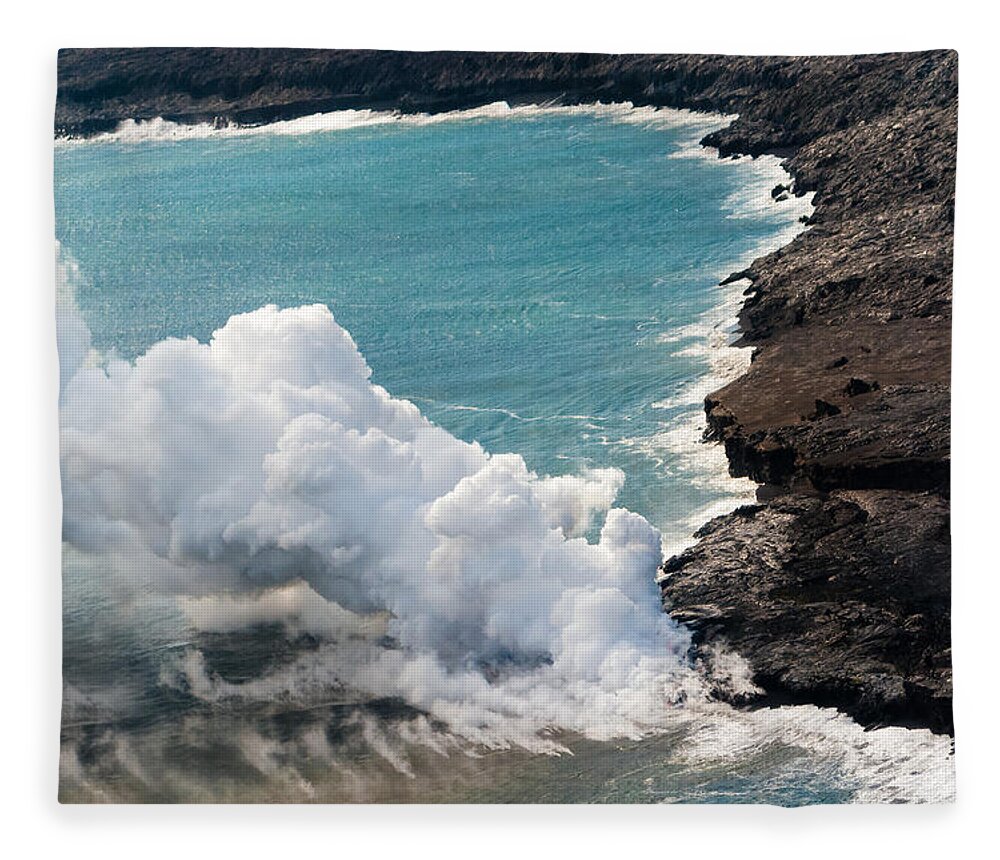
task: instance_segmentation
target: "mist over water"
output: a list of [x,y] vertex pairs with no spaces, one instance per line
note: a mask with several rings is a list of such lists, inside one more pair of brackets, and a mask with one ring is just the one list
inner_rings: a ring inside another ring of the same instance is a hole
[[[784,177],[774,160],[719,162],[705,157],[695,141],[725,119],[629,108],[519,109],[493,108],[430,119],[356,112],[251,131],[131,125],[103,140],[57,147],[56,169],[66,610],[63,790],[66,799],[260,800],[752,800],[931,799],[950,792],[950,740],[898,729],[866,733],[847,718],[811,707],[744,714],[712,701],[687,656],[690,635],[661,611],[655,581],[662,547],[685,539],[707,513],[733,506],[747,487],[726,478],[721,451],[698,445],[701,398],[747,357],[726,347],[740,288],[723,295],[717,280],[792,236],[809,201],[773,201],[769,190]],[[733,656],[731,684],[748,685],[744,666]]]

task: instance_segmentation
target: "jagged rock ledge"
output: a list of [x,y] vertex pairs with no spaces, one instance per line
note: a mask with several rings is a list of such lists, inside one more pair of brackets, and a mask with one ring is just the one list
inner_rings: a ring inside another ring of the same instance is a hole
[[[789,109],[786,132],[800,143],[787,162],[797,192],[816,191],[810,230],[741,274],[752,283],[740,318],[742,344],[755,350],[749,372],[706,399],[708,436],[724,443],[732,472],[759,482],[758,505],[715,520],[701,530],[698,545],[665,563],[662,590],[668,609],[695,629],[696,659],[707,659],[721,644],[748,659],[762,704],[809,702],[843,709],[865,725],[897,724],[953,733],[950,633],[950,535],[949,528],[951,279],[957,98],[957,58],[949,52],[933,55],[941,93],[929,100],[918,79],[900,76],[901,102],[886,107],[866,83],[898,72],[894,60],[855,79],[856,91],[839,106],[840,120],[828,129],[801,133],[798,118],[811,112],[807,93]],[[712,141],[723,149],[768,150],[765,139],[720,135]]]
[[759,504],[713,520],[699,532],[699,544],[665,563],[662,587],[666,608],[695,629],[695,661],[707,665],[723,645],[747,658],[760,693],[755,703],[811,702],[840,708],[867,725],[891,723],[953,732],[951,709],[949,508],[951,289],[957,102],[957,55],[949,51],[825,58],[486,53],[403,53],[277,49],[99,49],[60,51],[55,133],[85,135],[111,129],[121,120],[163,117],[181,122],[262,122],[348,107],[440,111],[491,103],[613,101],[739,113],[739,120],[704,140],[723,155],[775,153],[785,157],[795,183],[773,194],[816,192],[809,231],[739,274],[752,283],[740,317],[742,344],[755,350],[750,371],[705,400],[710,437],[724,443],[733,475],[748,475],[760,484]]

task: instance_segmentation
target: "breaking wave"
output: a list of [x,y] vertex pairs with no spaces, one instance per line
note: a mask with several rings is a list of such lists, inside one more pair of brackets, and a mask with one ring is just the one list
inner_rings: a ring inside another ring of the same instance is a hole
[[385,125],[424,126],[447,122],[539,117],[552,115],[597,117],[612,121],[654,127],[689,128],[693,134],[684,151],[696,152],[701,136],[732,123],[734,116],[677,109],[633,106],[630,102],[571,105],[545,104],[510,105],[505,100],[474,108],[436,113],[406,113],[365,109],[352,109],[313,114],[308,116],[256,125],[225,123],[178,123],[159,117],[146,120],[125,119],[114,130],[85,138],[73,137],[57,138],[57,145],[117,143],[124,144],[264,136],[293,136]]
[[692,132],[679,156],[704,150],[698,142],[704,135],[729,125],[736,117],[673,108],[637,107],[630,102],[598,103],[575,105],[543,104],[513,105],[501,101],[479,107],[436,113],[406,113],[366,109],[333,111],[257,125],[244,125],[226,122],[180,123],[159,117],[144,120],[126,119],[113,130],[88,137],[56,137],[56,145],[157,143],[218,138],[235,138],[281,136],[287,137],[387,125],[418,127],[448,122],[470,122],[478,120],[517,119],[551,116],[585,116],[654,128],[688,129]]

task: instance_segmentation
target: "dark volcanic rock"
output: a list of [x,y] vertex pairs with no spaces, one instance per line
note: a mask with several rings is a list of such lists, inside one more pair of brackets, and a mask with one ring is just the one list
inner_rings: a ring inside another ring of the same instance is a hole
[[[741,512],[712,522],[695,549],[666,563],[663,592],[675,618],[695,622],[702,645],[720,639],[747,658],[766,701],[806,701],[841,707],[866,724],[899,723],[952,732],[950,652],[950,547],[947,525],[950,460],[951,277],[957,96],[955,56],[938,54],[932,78],[949,80],[948,99],[932,104],[902,80],[903,99],[885,104],[859,80],[858,101],[843,120],[812,131],[788,162],[797,192],[816,191],[810,230],[740,274],[753,282],[741,316],[742,342],[755,348],[754,361],[746,375],[705,399],[710,437],[724,441],[732,472],[765,484],[758,496],[767,503],[750,517]],[[796,129],[799,114],[788,117]]]
[[876,113],[887,113],[899,104],[948,105],[954,85],[954,55],[946,52],[813,58],[486,52],[388,52],[361,50],[218,48],[149,48],[145,49],[66,49],[59,52],[59,81],[55,121],[59,133],[87,134],[110,128],[123,119],[162,117],[183,121],[261,122],[342,108],[373,107],[420,111],[448,110],[503,99],[515,101],[619,101],[741,113],[739,121],[712,137],[724,155],[788,150]]
[[878,381],[872,381],[851,377],[844,389],[844,391],[850,398],[861,394],[865,394],[880,388]]
[[[747,273],[755,288],[741,315],[743,342],[757,346],[754,363],[748,375],[711,396],[707,404],[710,423],[731,454],[735,472],[760,480],[787,483],[822,458],[828,468],[857,473],[856,446],[843,447],[843,462],[836,462],[825,435],[802,429],[818,399],[835,405],[845,415],[836,426],[867,438],[878,435],[886,464],[925,463],[928,445],[905,418],[937,412],[934,430],[935,456],[943,465],[937,489],[946,491],[949,436],[950,328],[955,126],[955,106],[898,112],[832,133],[804,146],[789,163],[799,188],[817,188],[814,226],[784,249],[755,262]],[[794,438],[795,458],[784,473],[762,472],[758,464],[771,462],[773,445],[785,445]],[[861,379],[877,380],[880,388],[897,392],[875,397],[860,384]],[[885,464],[868,456],[869,467],[881,470]],[[874,486],[895,486],[878,479]],[[810,448],[815,439],[823,448]]]
[[788,245],[725,280],[751,279],[741,317],[742,343],[755,349],[748,373],[706,398],[707,437],[724,442],[732,473],[759,481],[761,505],[715,520],[702,531],[699,545],[665,564],[664,594],[674,616],[697,627],[701,644],[727,642],[746,657],[768,700],[810,701],[845,709],[867,724],[894,722],[951,731],[950,615],[948,527],[952,249],[957,108],[957,55],[946,51],[846,57],[776,57],[340,51],[277,49],[103,49],[60,51],[56,132],[85,135],[111,128],[123,119],[161,116],[183,122],[259,122],[354,106],[435,112],[504,99],[515,102],[617,101],[739,113],[737,121],[704,139],[722,155],[778,153],[795,180],[771,195],[816,193],[808,230]]
[[952,732],[949,585],[948,504],[937,494],[874,490],[832,492],[826,497],[789,494],[708,523],[699,533],[700,543],[667,563],[661,589],[674,617],[693,626],[699,648],[721,643],[743,655],[752,666],[754,681],[767,692],[764,702],[808,702],[839,707],[866,724],[896,723]]

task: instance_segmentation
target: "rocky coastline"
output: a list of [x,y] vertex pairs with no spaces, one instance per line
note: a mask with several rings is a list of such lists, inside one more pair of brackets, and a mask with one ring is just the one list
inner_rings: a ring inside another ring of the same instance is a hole
[[68,49],[60,52],[55,134],[88,135],[112,129],[122,120],[161,117],[180,122],[259,123],[348,107],[437,112],[487,103],[612,101],[738,113],[736,122],[702,141],[726,155],[780,154],[794,180],[773,195],[815,193],[810,228],[789,244],[731,277],[750,281],[740,319],[740,345],[754,350],[750,371],[705,399],[709,437],[724,444],[732,473],[758,482],[758,503],[711,521],[698,532],[699,543],[665,563],[662,590],[666,609],[695,630],[693,657],[713,679],[718,648],[732,649],[748,660],[759,694],[733,693],[722,676],[717,678],[718,696],[753,706],[808,702],[840,708],[866,725],[898,724],[952,733],[949,498],[952,251],[957,114],[957,54],[947,51],[823,58],[491,53],[408,53],[275,49]]

